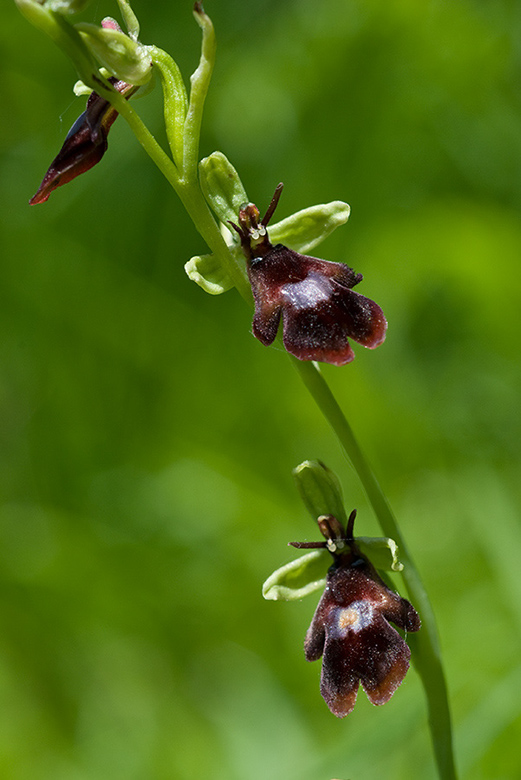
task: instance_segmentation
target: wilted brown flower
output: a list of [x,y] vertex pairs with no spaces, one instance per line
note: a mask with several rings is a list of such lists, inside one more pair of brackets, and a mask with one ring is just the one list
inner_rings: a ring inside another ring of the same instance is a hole
[[[76,177],[90,169],[100,161],[108,147],[107,135],[110,128],[117,117],[118,113],[109,102],[93,91],[87,101],[86,109],[75,122],[71,128],[60,151],[51,164],[41,184],[36,193],[29,202],[32,206],[47,201],[53,190],[67,183]],[[124,82],[110,77],[111,82],[116,90],[128,98],[138,88]]]

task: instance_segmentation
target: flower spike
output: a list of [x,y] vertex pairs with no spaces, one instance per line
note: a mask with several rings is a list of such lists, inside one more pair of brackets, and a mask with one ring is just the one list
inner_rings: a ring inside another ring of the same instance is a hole
[[282,318],[283,342],[285,349],[300,360],[315,360],[342,366],[355,358],[349,338],[373,350],[384,341],[387,325],[383,312],[376,303],[352,290],[364,278],[344,264],[327,261],[301,254],[281,244],[272,245],[269,239],[267,227],[278,203],[283,185],[279,183],[264,217],[260,219],[259,209],[252,203],[245,204],[239,211],[239,224],[229,223],[239,235],[242,249],[248,263],[248,274],[255,303],[255,312],[253,320],[253,334],[268,347],[275,339]]

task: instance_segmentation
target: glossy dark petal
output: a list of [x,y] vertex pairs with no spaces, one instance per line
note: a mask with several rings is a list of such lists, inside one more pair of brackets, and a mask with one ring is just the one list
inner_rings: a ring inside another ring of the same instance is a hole
[[276,337],[279,326],[282,310],[282,306],[276,306],[271,309],[267,306],[258,306],[255,311],[252,326],[253,333],[257,339],[261,341],[266,346],[271,345]]
[[255,311],[253,327],[254,335],[266,345],[271,344],[275,338],[281,315],[283,322],[283,343],[288,352],[303,360],[315,360],[342,365],[354,359],[354,353],[349,343],[350,338],[369,348],[376,348],[385,338],[387,323],[378,304],[350,289],[361,281],[362,276],[343,264],[330,262],[299,254],[281,245],[276,245],[265,256],[252,259],[249,268],[249,275],[255,302]]
[[388,701],[402,681],[409,667],[410,650],[404,640],[388,621],[410,631],[420,629],[420,619],[411,604],[389,589],[365,560],[359,560],[354,564],[333,566],[328,575],[328,581],[305,640],[305,653],[307,660],[316,660],[323,654],[321,681],[321,693],[331,711],[338,717],[343,717],[353,710],[360,683],[373,704],[379,705]]

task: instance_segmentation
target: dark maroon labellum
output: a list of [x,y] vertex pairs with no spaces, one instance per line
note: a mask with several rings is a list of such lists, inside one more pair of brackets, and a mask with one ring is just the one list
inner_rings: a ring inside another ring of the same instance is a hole
[[239,214],[239,226],[231,223],[240,236],[242,248],[248,262],[248,273],[255,304],[252,333],[267,347],[275,340],[281,319],[283,327],[283,342],[286,350],[301,360],[314,360],[340,365],[350,362],[355,356],[348,337],[369,348],[375,348],[384,341],[387,325],[383,312],[377,304],[351,289],[364,278],[344,264],[327,261],[301,254],[281,244],[274,245],[270,243],[266,227],[276,207],[282,188],[280,183],[265,215],[260,221],[258,209],[252,204],[244,205]]

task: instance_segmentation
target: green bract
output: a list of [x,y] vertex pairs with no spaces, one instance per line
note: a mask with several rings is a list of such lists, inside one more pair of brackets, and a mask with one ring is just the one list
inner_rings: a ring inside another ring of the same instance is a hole
[[132,39],[137,41],[139,36],[140,26],[138,20],[131,7],[128,0],[117,0],[125,25],[129,35]]
[[164,51],[155,46],[149,46],[148,51],[156,70],[160,76],[163,91],[165,126],[167,136],[174,161],[178,167],[182,168],[184,163],[185,147],[184,131],[188,108],[188,98],[182,76],[176,62]]
[[321,462],[308,460],[303,462],[293,470],[298,489],[306,507],[314,520],[323,515],[334,515],[344,526],[347,520],[344,505],[341,486],[337,476]]
[[145,46],[132,39],[120,30],[103,27],[88,23],[80,23],[75,26],[82,36],[88,47],[103,66],[118,79],[137,86],[145,84],[151,78],[152,65],[151,58]]

